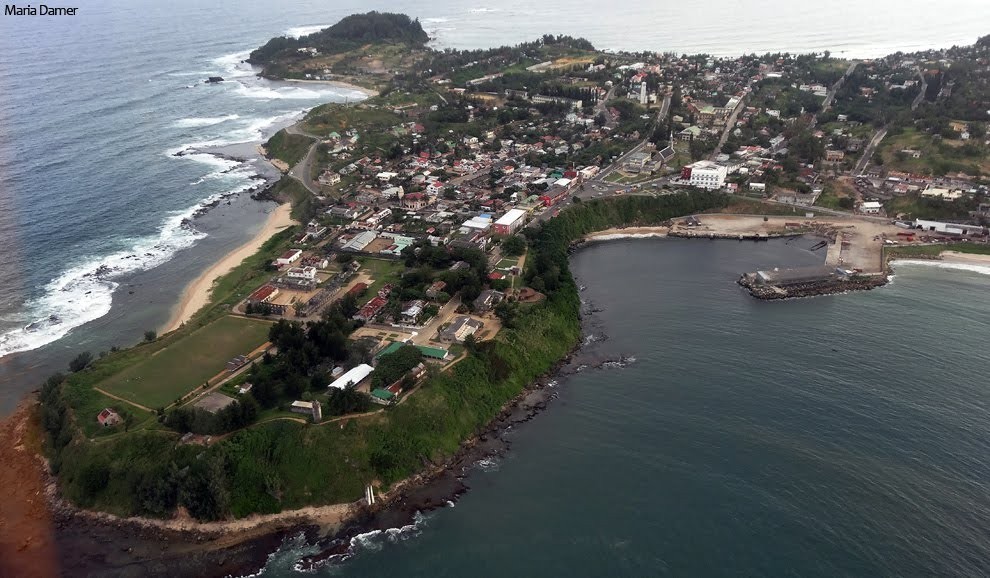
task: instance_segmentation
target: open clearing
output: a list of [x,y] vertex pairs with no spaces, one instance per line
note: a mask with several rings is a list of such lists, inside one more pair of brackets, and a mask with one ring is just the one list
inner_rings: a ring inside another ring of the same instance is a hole
[[225,369],[227,361],[236,356],[249,353],[266,342],[271,323],[227,315],[194,332],[185,338],[98,384],[98,388],[120,397],[151,408],[167,406],[178,398],[201,386],[205,382]]

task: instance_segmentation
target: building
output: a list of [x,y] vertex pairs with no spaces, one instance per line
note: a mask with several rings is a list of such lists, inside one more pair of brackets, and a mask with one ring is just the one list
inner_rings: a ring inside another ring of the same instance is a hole
[[320,184],[326,186],[330,186],[335,185],[340,183],[341,178],[339,174],[330,170],[325,170],[320,176],[318,180]]
[[640,84],[639,103],[642,105],[648,105],[648,100],[647,85],[645,81]]
[[470,335],[474,334],[483,327],[483,323],[479,321],[466,316],[460,316],[453,321],[448,327],[439,332],[439,339],[444,342],[451,343],[461,343]]
[[914,222],[914,228],[932,232],[959,235],[982,235],[986,233],[986,229],[979,225],[972,225],[949,223],[916,219]]
[[374,371],[373,367],[367,364],[361,364],[349,370],[342,375],[330,384],[328,388],[344,389],[350,387],[356,386],[369,376]]
[[370,396],[372,402],[382,405],[388,405],[394,402],[397,398],[397,396],[389,390],[381,388],[377,388],[371,392]]
[[497,235],[511,235],[521,228],[525,221],[527,211],[520,209],[511,209],[496,221],[493,225],[493,232]]
[[428,205],[428,198],[422,193],[409,193],[411,194],[404,195],[401,200],[401,206],[406,209],[411,210],[419,210]]
[[446,283],[443,281],[436,281],[430,285],[425,292],[425,295],[430,298],[433,299],[437,298],[442,291],[446,288]]
[[306,414],[312,414],[314,411],[313,406],[319,404],[311,401],[293,401],[290,407],[290,411],[295,413]]
[[867,202],[863,202],[860,207],[860,211],[865,214],[873,214],[871,215],[879,214],[883,207],[882,203],[875,201],[869,201]]
[[401,322],[407,324],[411,325],[416,323],[419,317],[423,312],[425,304],[422,300],[414,300],[408,304],[408,305],[401,313]]
[[356,235],[341,248],[346,251],[362,251],[369,244],[377,238],[377,233],[373,231],[365,231]]
[[247,356],[242,355],[238,355],[233,358],[227,362],[226,370],[230,372],[234,372],[245,366],[250,360]]
[[299,249],[292,249],[285,252],[280,256],[276,260],[276,266],[284,266],[289,265],[300,259],[302,255],[302,251]]
[[270,284],[265,284],[251,294],[247,299],[248,303],[258,304],[259,303],[269,303],[277,296],[279,292],[278,288]]
[[292,267],[286,271],[286,276],[293,279],[316,280],[317,268],[310,266],[306,267]]
[[719,189],[723,187],[727,176],[727,168],[710,161],[699,161],[689,165],[685,166],[682,171],[681,179],[687,181],[689,185],[710,190]]
[[838,162],[844,160],[844,151],[838,150],[826,150],[826,162]]
[[569,106],[574,110],[580,110],[583,106],[583,102],[584,101],[557,96],[539,95],[535,95],[531,98],[531,102],[538,104],[550,103],[559,104],[565,104]]
[[121,417],[111,408],[105,408],[98,414],[97,419],[100,425],[104,427],[111,427],[118,424],[122,421]]
[[504,293],[494,290],[484,290],[473,303],[474,309],[476,311],[482,312],[491,310],[503,300],[505,296]]
[[652,153],[645,151],[639,151],[631,154],[627,156],[623,164],[625,170],[632,172],[642,172],[652,158]]

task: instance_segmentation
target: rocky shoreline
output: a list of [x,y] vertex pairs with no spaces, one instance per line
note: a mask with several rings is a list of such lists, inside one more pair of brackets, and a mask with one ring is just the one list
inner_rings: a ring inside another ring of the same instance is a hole
[[857,275],[842,279],[833,279],[788,285],[784,288],[775,286],[758,284],[754,282],[751,276],[744,275],[739,278],[737,283],[748,290],[752,297],[762,300],[778,300],[811,297],[869,290],[886,285],[889,281],[887,274],[879,275]]

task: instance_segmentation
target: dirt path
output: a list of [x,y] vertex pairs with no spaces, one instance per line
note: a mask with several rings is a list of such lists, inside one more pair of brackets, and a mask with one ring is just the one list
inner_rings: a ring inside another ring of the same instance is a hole
[[108,397],[127,404],[149,412],[154,413],[154,410],[145,406],[110,393],[98,387],[93,386],[93,389],[98,392]]

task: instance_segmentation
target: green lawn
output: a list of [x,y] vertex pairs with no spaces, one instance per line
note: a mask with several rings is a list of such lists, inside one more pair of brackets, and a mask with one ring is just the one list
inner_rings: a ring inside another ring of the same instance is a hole
[[274,135],[264,144],[269,155],[285,162],[291,167],[304,158],[314,140],[303,135],[290,134],[283,129],[279,131]]
[[239,354],[247,354],[265,342],[271,325],[267,322],[230,316],[226,316],[215,321],[97,385],[100,389],[150,408],[166,406],[193,390],[224,369],[228,360]]
[[374,280],[366,293],[366,298],[369,299],[374,296],[383,285],[390,282],[393,283],[397,282],[400,274],[405,270],[404,261],[395,261],[362,257],[358,259],[362,265],[360,272],[366,273],[372,276]]

